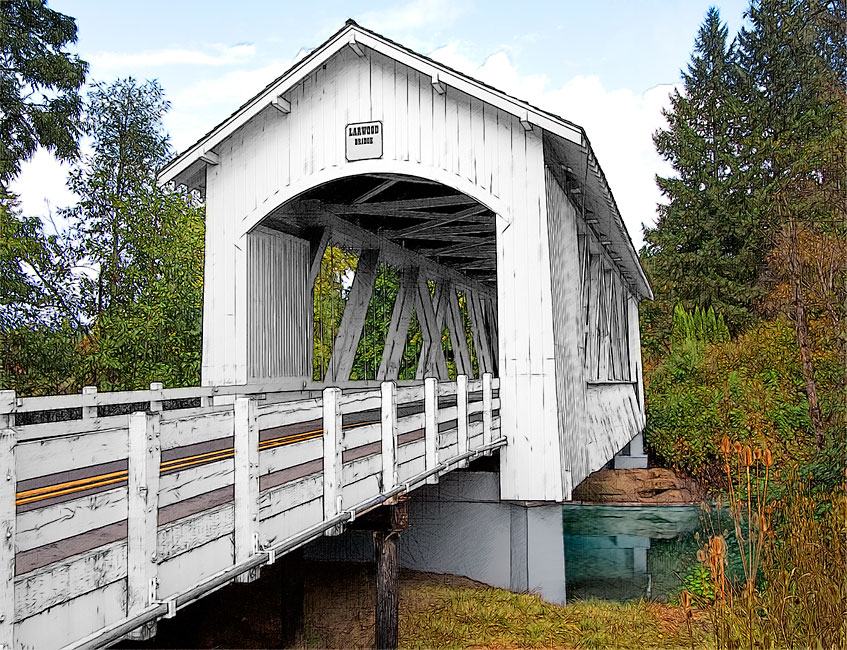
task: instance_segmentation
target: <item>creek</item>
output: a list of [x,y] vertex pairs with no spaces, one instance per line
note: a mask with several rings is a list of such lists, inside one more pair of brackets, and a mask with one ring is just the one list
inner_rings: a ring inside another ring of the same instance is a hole
[[695,563],[698,546],[695,533],[702,529],[701,508],[696,505],[611,506],[607,505],[575,505],[563,505],[563,521],[567,596],[568,600],[594,598],[621,601],[642,598],[666,601],[679,591],[681,584],[680,576]]

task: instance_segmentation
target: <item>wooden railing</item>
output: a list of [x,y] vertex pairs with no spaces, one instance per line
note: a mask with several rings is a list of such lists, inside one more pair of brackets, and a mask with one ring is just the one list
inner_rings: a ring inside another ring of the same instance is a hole
[[[0,644],[9,647],[100,647],[130,633],[137,638],[149,635],[157,620],[231,580],[250,581],[262,564],[325,533],[338,534],[346,521],[471,459],[505,444],[499,434],[498,380],[487,375],[477,381],[435,382],[398,386],[390,381],[365,390],[327,388],[313,397],[299,392],[242,396],[232,388],[231,404],[210,404],[222,394],[205,388],[89,394],[68,397],[19,399],[0,394],[0,519],[0,565],[7,576],[0,584]],[[82,419],[15,426],[14,414],[65,408],[83,408]],[[149,402],[147,409],[126,415],[98,417],[94,409],[102,405]],[[210,398],[200,407],[162,410],[163,400]]]

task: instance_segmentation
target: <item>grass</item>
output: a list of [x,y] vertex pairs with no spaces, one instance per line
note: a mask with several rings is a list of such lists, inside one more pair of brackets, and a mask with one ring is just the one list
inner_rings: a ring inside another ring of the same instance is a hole
[[400,648],[565,648],[569,649],[618,648],[625,650],[687,648],[712,647],[712,635],[705,615],[695,614],[690,635],[682,607],[643,601],[620,603],[597,600],[577,601],[564,607],[548,604],[535,594],[516,594],[503,590],[479,586],[439,584],[433,575],[427,580],[406,586],[401,601]]

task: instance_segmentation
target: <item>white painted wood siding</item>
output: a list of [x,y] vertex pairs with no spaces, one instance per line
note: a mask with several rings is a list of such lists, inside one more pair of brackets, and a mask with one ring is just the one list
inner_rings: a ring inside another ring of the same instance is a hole
[[606,463],[644,427],[644,414],[637,298],[630,293],[617,268],[579,216],[550,171],[546,174],[553,292],[553,317],[556,345],[556,372],[559,420],[563,449],[563,466],[572,488]]
[[[481,201],[501,216],[497,219],[509,224],[512,218],[510,202],[499,199],[512,196],[512,189],[526,181],[514,175],[513,147],[526,151],[526,133],[517,118],[449,87],[440,95],[432,87],[431,78],[369,49],[362,58],[346,47],[328,61],[325,67],[307,75],[284,96],[291,104],[291,112],[285,115],[269,107],[216,147],[221,163],[207,168],[206,279],[204,309],[203,385],[239,384],[250,379],[251,358],[247,342],[249,327],[239,303],[245,305],[249,272],[249,246],[244,237],[275,209],[312,187],[348,175],[367,173],[403,173],[439,181]],[[384,153],[382,159],[346,162],[344,148],[345,124],[379,119],[383,124]]]
[[260,227],[248,234],[248,327],[247,331],[248,357],[248,376],[250,380],[269,379],[284,377],[306,377],[311,375],[311,290],[307,285],[310,260],[308,242],[270,229]]
[[580,266],[576,212],[549,170],[545,173],[548,211],[548,228],[550,243],[550,264],[552,277],[553,323],[555,338],[556,391],[558,410],[558,423],[561,439],[561,453],[567,499],[573,487],[584,478],[587,452],[584,448],[587,442],[586,385],[581,353],[582,325]]

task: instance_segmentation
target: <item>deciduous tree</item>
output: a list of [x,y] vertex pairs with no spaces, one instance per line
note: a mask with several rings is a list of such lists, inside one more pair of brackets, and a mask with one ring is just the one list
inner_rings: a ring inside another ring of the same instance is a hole
[[77,41],[77,27],[73,18],[48,8],[44,0],[3,0],[0,4],[0,189],[19,172],[21,163],[30,158],[38,146],[43,146],[62,160],[74,159],[78,152],[79,119],[82,107],[79,90],[85,79],[88,64],[64,49]]

